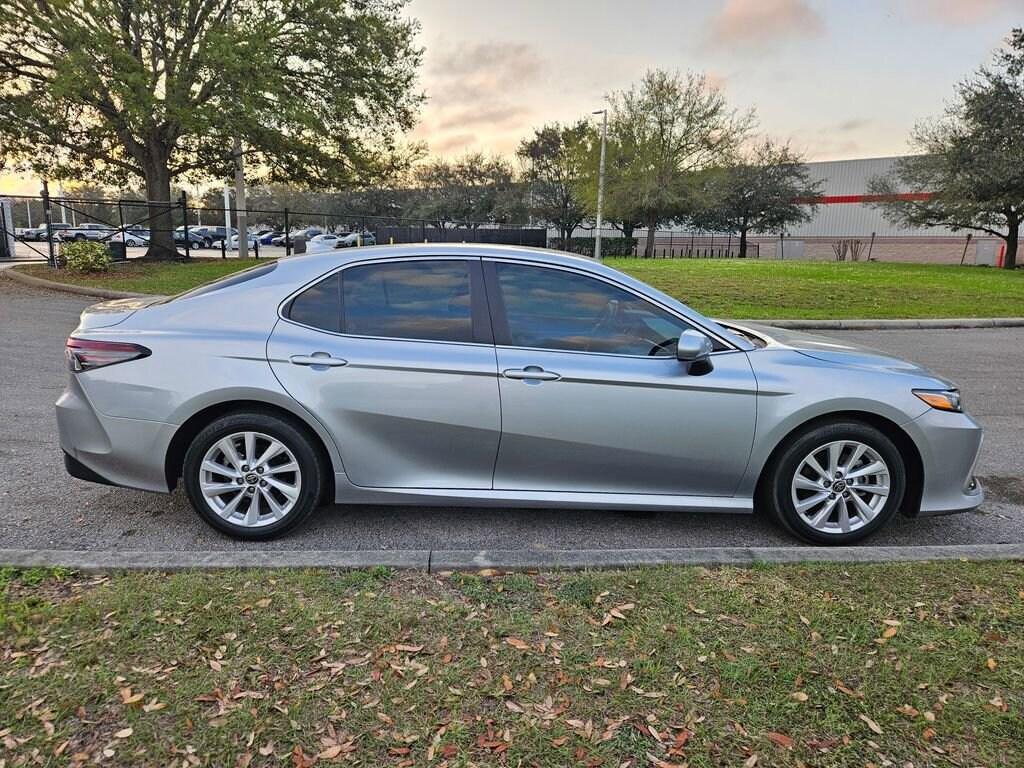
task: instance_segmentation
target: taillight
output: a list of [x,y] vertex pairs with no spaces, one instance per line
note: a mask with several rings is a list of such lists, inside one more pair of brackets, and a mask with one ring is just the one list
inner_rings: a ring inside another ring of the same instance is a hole
[[152,351],[143,346],[131,343],[100,341],[68,337],[65,352],[69,369],[76,372],[86,371],[113,364],[125,362],[150,356]]

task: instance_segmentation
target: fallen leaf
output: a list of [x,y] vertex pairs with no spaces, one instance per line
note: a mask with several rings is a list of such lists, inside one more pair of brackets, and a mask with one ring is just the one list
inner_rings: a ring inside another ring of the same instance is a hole
[[797,701],[802,702],[806,702],[809,697],[805,692],[801,691],[796,691],[791,694],[791,698]]
[[989,657],[986,662],[986,666],[990,671],[994,671],[997,668],[998,664],[994,658]]
[[647,753],[647,757],[655,768],[685,768],[684,765],[668,762],[651,753]]
[[114,733],[114,737],[120,739],[124,739],[128,738],[133,734],[133,730],[131,727],[127,727],[118,731]]
[[758,761],[758,755],[754,752],[743,764],[744,768],[753,768],[757,765]]
[[882,735],[884,733],[881,727],[873,720],[864,714],[860,714],[859,717],[868,727],[871,731],[878,735]]
[[792,738],[785,734],[777,732],[766,732],[766,737],[774,743],[779,746],[786,749],[792,749],[794,742]]
[[519,650],[527,651],[530,650],[530,645],[524,641],[518,638],[514,637],[505,637],[505,643]]

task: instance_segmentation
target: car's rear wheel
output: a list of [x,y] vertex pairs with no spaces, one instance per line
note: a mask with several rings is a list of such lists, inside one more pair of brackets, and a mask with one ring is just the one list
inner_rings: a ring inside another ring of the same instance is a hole
[[195,437],[185,456],[183,471],[186,490],[192,504],[201,517],[213,527],[235,538],[250,540],[264,540],[276,537],[297,527],[318,504],[324,471],[316,452],[305,434],[289,421],[269,414],[238,413],[218,418]]
[[886,524],[899,508],[906,484],[905,464],[899,449],[887,435],[869,424],[853,421],[843,421],[818,425],[792,438],[769,467],[765,499],[774,517],[785,527],[800,538],[814,543],[830,545],[848,545],[868,537]]

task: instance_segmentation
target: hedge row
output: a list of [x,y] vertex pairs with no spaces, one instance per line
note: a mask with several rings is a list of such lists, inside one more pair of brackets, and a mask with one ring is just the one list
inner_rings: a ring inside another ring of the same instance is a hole
[[[590,257],[594,257],[595,237],[574,237],[567,240],[559,238],[551,238],[548,242],[549,247],[555,249]],[[634,255],[638,242],[637,238],[615,237],[617,238],[602,238],[602,257],[617,257]]]

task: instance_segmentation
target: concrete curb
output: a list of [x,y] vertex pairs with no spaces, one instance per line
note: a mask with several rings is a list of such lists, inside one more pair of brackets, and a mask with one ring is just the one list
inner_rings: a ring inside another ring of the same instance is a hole
[[1013,327],[1024,327],[1024,317],[1007,317],[1003,318],[956,318],[918,319],[860,319],[814,320],[784,319],[741,320],[725,321],[740,325],[757,324],[786,329],[821,330],[920,330]]
[[2,271],[14,281],[30,286],[80,295],[108,299],[149,297],[151,294],[129,292],[60,283],[28,275],[14,268],[18,265],[12,265]]
[[[738,320],[728,321],[739,325],[758,324],[787,329],[818,330],[918,330],[1007,327],[1024,327],[1024,316],[1001,318],[894,319],[804,320],[800,319]],[[152,294],[127,292],[73,285],[51,281],[25,274],[15,269],[16,264],[9,264],[0,268],[15,281],[31,286],[81,295],[110,299],[147,297]]]
[[0,550],[0,566],[21,567],[62,567],[82,571],[134,570],[211,570],[233,568],[265,568],[284,569],[320,567],[353,569],[380,566],[428,571],[470,571],[488,568],[512,571],[570,569],[612,569],[669,565],[727,565],[748,566],[757,563],[807,563],[811,562],[868,563],[958,560],[1024,560],[1023,543],[982,545],[821,547],[720,547],[664,549],[577,550],[478,550],[252,551],[123,551],[43,550]]

